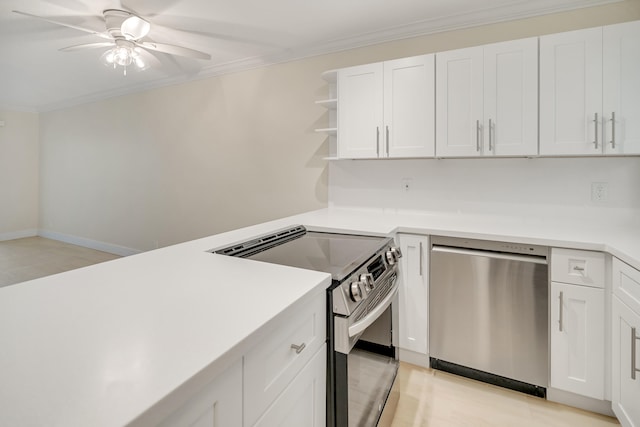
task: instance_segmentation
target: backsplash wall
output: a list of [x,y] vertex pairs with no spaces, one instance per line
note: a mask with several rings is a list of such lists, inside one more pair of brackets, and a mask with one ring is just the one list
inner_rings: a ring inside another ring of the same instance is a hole
[[[455,159],[344,160],[331,162],[329,173],[329,205],[340,207],[360,207],[407,210],[469,211],[494,212],[533,210],[549,211],[564,208],[581,208],[586,213],[597,208],[640,209],[640,157],[622,157],[618,158],[561,158]],[[592,182],[607,183],[607,201],[594,202],[591,198]],[[405,180],[409,185],[409,190],[404,189]]]

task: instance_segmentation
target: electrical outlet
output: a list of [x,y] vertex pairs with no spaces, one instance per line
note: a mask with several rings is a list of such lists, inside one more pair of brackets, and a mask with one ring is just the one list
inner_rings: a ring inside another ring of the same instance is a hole
[[605,182],[593,182],[591,185],[591,200],[594,202],[602,202],[607,201],[608,197],[608,184]]
[[410,191],[412,186],[412,179],[410,178],[403,178],[401,181],[402,189],[406,192]]

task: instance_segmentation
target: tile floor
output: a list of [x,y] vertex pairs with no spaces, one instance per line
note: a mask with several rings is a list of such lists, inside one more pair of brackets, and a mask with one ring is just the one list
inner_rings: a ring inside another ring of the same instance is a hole
[[58,241],[39,237],[30,237],[0,242],[0,287],[11,285],[33,279],[82,267],[118,258],[119,256]]
[[[392,394],[393,400],[398,402],[393,412],[393,405],[388,405],[383,416],[392,427],[531,427],[535,426],[554,427],[603,427],[620,426],[616,419],[562,405],[450,374],[408,364],[401,363]],[[118,258],[118,256],[41,237],[26,238],[0,242],[0,287],[16,284],[28,280]]]
[[397,391],[397,404],[390,427],[607,427],[620,425],[616,419],[551,402],[542,399],[446,373],[403,363],[401,363],[392,394]]

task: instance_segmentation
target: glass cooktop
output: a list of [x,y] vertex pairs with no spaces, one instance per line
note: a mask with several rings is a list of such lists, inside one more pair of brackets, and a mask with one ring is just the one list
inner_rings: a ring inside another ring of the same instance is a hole
[[[302,231],[296,235],[284,239],[282,243],[275,242],[269,235],[257,240],[265,242],[254,245],[248,255],[240,250],[233,253],[234,249],[238,249],[242,244],[215,251],[216,253],[242,257],[254,260],[306,269],[330,273],[334,280],[341,281],[366,261],[387,243],[391,238],[382,237],[353,235],[307,231],[304,227],[299,227]],[[257,242],[256,240],[247,243]]]

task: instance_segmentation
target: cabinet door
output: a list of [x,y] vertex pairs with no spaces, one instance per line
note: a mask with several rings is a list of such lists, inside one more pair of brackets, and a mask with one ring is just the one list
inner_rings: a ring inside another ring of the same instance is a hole
[[602,154],[603,139],[601,122],[602,112],[602,27],[540,37],[540,155],[591,155]]
[[242,361],[238,360],[234,365],[229,368],[201,391],[161,423],[157,427],[242,427]]
[[633,311],[614,294],[612,306],[613,322],[612,333],[612,408],[621,424],[626,427],[640,426],[640,314]]
[[401,234],[399,238],[402,255],[400,268],[399,309],[399,344],[400,348],[426,355],[428,354],[428,279],[427,252],[429,248],[428,238],[424,236]]
[[383,63],[375,63],[338,70],[338,142],[338,157],[343,158],[375,158],[382,154],[383,112]]
[[326,423],[326,343],[318,350],[316,354],[254,425],[258,427],[269,427],[273,426],[288,427],[324,427]]
[[483,154],[499,156],[521,156],[538,154],[538,38],[525,39],[493,44],[484,47],[484,147]]
[[603,54],[604,58],[603,67],[603,113],[604,141],[605,153],[614,154],[640,154],[640,148],[640,22],[636,21],[627,23],[603,27]]
[[605,358],[604,345],[604,289],[583,286],[552,282],[551,309],[551,386],[560,389],[601,400],[604,400]]
[[384,117],[385,155],[389,157],[433,157],[435,152],[435,56],[431,54],[384,62]]
[[315,297],[313,301],[302,306],[283,319],[275,331],[263,335],[262,341],[244,355],[244,366],[243,391],[245,410],[244,416],[245,422],[251,426],[258,418],[315,354],[316,350],[323,346],[326,340],[326,297],[324,291]]
[[482,147],[482,137],[481,130],[483,118],[483,47],[474,47],[440,53],[436,54],[436,157],[464,157],[481,155]]

